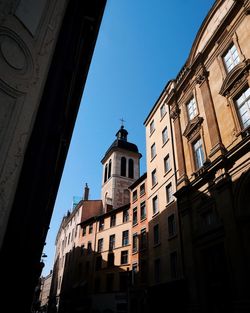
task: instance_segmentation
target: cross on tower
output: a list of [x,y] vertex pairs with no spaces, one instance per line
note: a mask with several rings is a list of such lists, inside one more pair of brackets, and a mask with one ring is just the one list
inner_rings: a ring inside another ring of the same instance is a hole
[[125,121],[122,117],[120,120],[122,125],[120,126],[124,126],[124,123]]

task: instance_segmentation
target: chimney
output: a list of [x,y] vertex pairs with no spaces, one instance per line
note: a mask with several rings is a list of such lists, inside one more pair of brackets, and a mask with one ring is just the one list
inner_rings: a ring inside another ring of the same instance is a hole
[[88,200],[89,194],[89,188],[86,182],[86,185],[84,189],[84,200]]

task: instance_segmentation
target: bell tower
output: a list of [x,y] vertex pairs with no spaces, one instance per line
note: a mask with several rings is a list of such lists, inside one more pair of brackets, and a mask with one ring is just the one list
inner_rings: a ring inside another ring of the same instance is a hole
[[119,207],[129,203],[130,199],[130,192],[128,188],[130,185],[140,177],[140,159],[142,155],[140,154],[136,145],[127,141],[127,137],[128,133],[122,124],[120,128],[116,134],[116,138],[110,147],[109,147],[101,161],[103,165],[102,192],[101,196],[106,213],[110,209]]

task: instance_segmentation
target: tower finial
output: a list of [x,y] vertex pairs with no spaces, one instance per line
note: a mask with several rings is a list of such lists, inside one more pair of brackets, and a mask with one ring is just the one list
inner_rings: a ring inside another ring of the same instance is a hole
[[121,123],[121,127],[124,127],[124,122],[126,121],[122,118],[120,119]]

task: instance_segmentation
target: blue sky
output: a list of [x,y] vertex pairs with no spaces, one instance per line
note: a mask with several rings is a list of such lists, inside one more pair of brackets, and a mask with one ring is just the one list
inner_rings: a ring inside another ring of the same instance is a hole
[[101,199],[102,170],[101,160],[108,148],[115,138],[115,135],[121,124],[120,119],[123,118],[128,132],[128,141],[135,143],[142,154],[141,163],[141,175],[146,171],[145,146],[145,129],[143,123],[148,114],[168,81],[177,75],[187,58],[196,35],[205,17],[215,1],[211,0],[107,0],[107,4],[105,9],[81,103],[61,181],[48,234],[44,251],[48,258],[44,258],[45,266],[42,274],[46,276],[53,267],[55,248],[55,238],[63,216],[72,206],[73,196],[82,196],[84,186],[87,182],[90,189],[90,199]]

